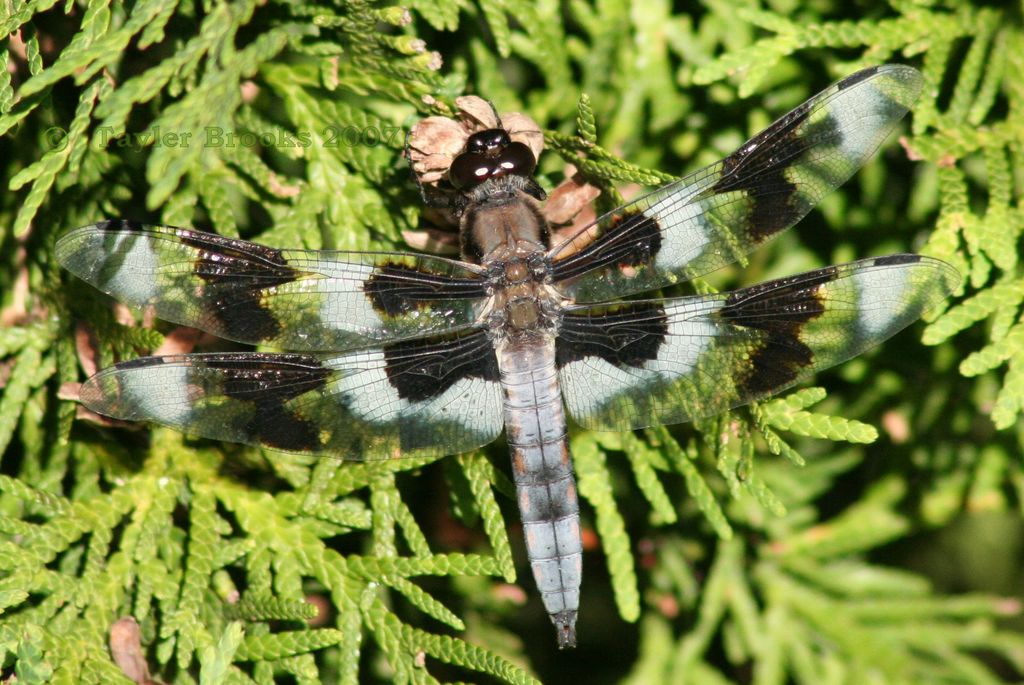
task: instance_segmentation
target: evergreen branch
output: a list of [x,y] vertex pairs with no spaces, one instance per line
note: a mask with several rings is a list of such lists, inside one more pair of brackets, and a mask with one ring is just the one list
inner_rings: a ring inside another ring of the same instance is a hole
[[577,106],[577,114],[576,125],[578,137],[587,145],[595,145],[597,141],[596,123],[594,118],[594,114],[589,97],[585,92],[580,97]]
[[104,80],[97,80],[90,88],[83,92],[70,129],[66,134],[59,128],[51,129],[61,135],[51,141],[52,147],[39,161],[25,168],[10,180],[10,189],[16,190],[26,183],[32,181],[32,186],[12,227],[12,232],[16,238],[23,238],[30,228],[30,224],[43,202],[46,195],[54,183],[58,174],[73,158],[74,153],[84,142],[84,133],[96,100],[110,89]]
[[428,22],[436,31],[454,31],[458,26],[458,16],[460,7],[459,3],[452,0],[442,0],[438,2],[413,2],[409,5]]
[[732,535],[732,528],[709,486],[692,463],[697,459],[697,447],[692,443],[684,450],[672,437],[664,427],[648,429],[665,451],[671,463],[680,474],[684,476],[689,494],[694,500],[720,539],[730,539]]
[[863,502],[829,522],[777,541],[772,544],[771,553],[782,556],[803,556],[815,558],[828,558],[865,551],[890,541],[908,530],[909,521],[892,511],[891,505],[887,500],[897,494],[881,487]]
[[596,511],[596,525],[606,556],[617,608],[623,619],[632,622],[640,616],[639,597],[630,542],[623,520],[615,504],[609,482],[609,475],[606,468],[605,455],[592,435],[585,434],[572,439],[572,451],[574,455],[579,491]]
[[300,631],[280,632],[262,635],[249,635],[244,638],[239,646],[236,655],[238,659],[246,661],[271,661],[304,653],[321,650],[340,643],[346,638],[339,630],[326,628]]
[[870,425],[857,421],[805,411],[792,411],[777,400],[764,405],[765,422],[781,429],[788,430],[799,435],[836,441],[840,440],[859,443],[872,443],[878,438],[877,431]]
[[395,521],[401,529],[406,543],[414,555],[421,557],[429,557],[432,553],[428,542],[422,530],[416,522],[406,503],[399,498],[395,501],[394,506]]
[[975,376],[995,368],[1007,360],[1024,350],[1024,323],[1018,323],[1013,326],[1006,335],[999,340],[967,356],[960,364],[960,372],[967,376]]
[[345,560],[346,568],[352,573],[369,580],[379,576],[394,576],[407,577],[426,575],[491,575],[500,576],[502,572],[496,561],[492,557],[473,554],[449,553],[451,554],[437,554],[425,559],[402,557],[371,557],[356,555],[347,556]]
[[652,466],[652,461],[658,459],[657,452],[652,448],[638,439],[632,433],[626,433],[622,439],[622,447],[628,457],[638,486],[652,508],[652,520],[656,525],[671,524],[677,522],[677,515],[671,502]]
[[394,473],[390,472],[380,472],[374,476],[370,483],[371,530],[374,556],[387,558],[397,556],[396,535],[395,527],[396,521],[396,511],[400,504],[400,497],[397,491]]
[[229,673],[229,668],[235,656],[241,651],[245,653],[247,647],[251,648],[252,640],[246,640],[241,625],[235,622],[228,625],[222,633],[216,644],[204,647],[199,654],[200,670],[200,683],[204,685],[218,683],[224,683]]
[[460,456],[459,461],[468,483],[488,537],[494,551],[495,559],[501,568],[504,579],[510,583],[515,582],[516,578],[515,566],[505,521],[490,486],[495,480],[494,467],[490,462],[474,454]]
[[1009,361],[1007,373],[1003,380],[1003,385],[998,394],[991,413],[992,419],[997,428],[1004,429],[1012,427],[1024,409],[1024,357],[1018,349]]
[[[368,613],[381,619],[374,627],[380,633],[386,633],[396,646],[403,645],[407,654],[425,654],[445,662],[486,673],[509,683],[519,683],[523,685],[532,685],[538,682],[526,673],[503,658],[462,641],[446,636],[432,635],[399,623],[395,617],[386,611],[377,599],[370,597],[368,603]],[[411,665],[403,661],[399,662],[406,670]]]
[[3,394],[0,398],[0,456],[4,453],[12,439],[18,422],[32,391],[44,383],[55,370],[54,361],[48,357],[48,363],[43,365],[43,350],[49,346],[51,339],[41,330],[37,329],[35,338],[27,342],[15,358]]
[[315,605],[305,601],[299,601],[275,597],[246,595],[234,605],[230,605],[225,613],[229,619],[239,619],[249,621],[267,621],[271,620],[292,621],[306,621],[317,617],[318,611]]
[[385,576],[382,580],[384,584],[400,593],[416,608],[425,614],[444,624],[449,626],[456,630],[465,630],[465,625],[462,620],[440,602],[406,578]]

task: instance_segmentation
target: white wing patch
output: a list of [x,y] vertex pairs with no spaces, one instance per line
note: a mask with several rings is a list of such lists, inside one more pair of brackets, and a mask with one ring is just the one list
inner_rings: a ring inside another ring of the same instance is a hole
[[[670,374],[674,376],[686,375],[693,372],[700,357],[706,350],[718,332],[715,326],[707,321],[691,320],[683,315],[685,311],[692,310],[693,314],[708,315],[712,310],[708,302],[702,302],[697,306],[682,304],[665,309],[669,319],[669,324],[666,340],[659,351],[658,358],[645,362],[644,368],[660,373]],[[715,311],[721,307],[722,302],[712,302]]]
[[[696,372],[699,360],[720,332],[712,322],[697,319],[698,315],[702,318],[721,306],[721,302],[714,302],[686,300],[666,310],[669,320],[665,341],[661,346],[655,359],[644,361],[640,366],[616,365],[596,356],[570,362],[561,368],[559,373],[569,413],[580,423],[587,425],[587,417],[598,415],[602,407],[617,399],[645,393],[645,386],[663,388],[686,376]],[[692,312],[691,316],[684,315],[688,311]]]
[[677,270],[691,262],[712,242],[711,238],[714,228],[709,225],[702,206],[698,203],[682,203],[679,196],[692,193],[694,189],[689,186],[681,186],[676,192],[670,193],[656,202],[643,213],[658,220],[660,227],[671,226],[673,230],[661,230],[662,246],[655,258],[655,266],[660,269]]
[[338,396],[352,414],[370,423],[387,424],[416,418],[425,421],[447,419],[465,424],[471,430],[477,433],[498,436],[503,426],[500,384],[469,376],[455,382],[441,394],[423,401],[412,401],[402,397],[391,383],[386,371],[387,365],[383,351],[369,350],[324,360],[324,365],[339,373],[339,378],[331,384],[328,392]]
[[[82,401],[93,410],[126,420],[146,420],[174,426],[187,426],[189,417],[197,398],[197,388],[189,383],[189,367],[178,364],[157,365],[134,369],[132,373],[116,373],[116,367],[111,367],[88,381],[82,391]],[[105,384],[114,382],[118,384],[117,392],[103,392]]]
[[[870,336],[890,335],[893,323],[894,313],[904,310],[908,302],[913,302],[913,298],[908,298],[908,293],[913,292],[911,279],[914,272],[910,269],[875,267],[853,273],[852,279],[856,285],[857,297],[858,321],[860,328]],[[870,293],[870,297],[864,298],[863,293]]]

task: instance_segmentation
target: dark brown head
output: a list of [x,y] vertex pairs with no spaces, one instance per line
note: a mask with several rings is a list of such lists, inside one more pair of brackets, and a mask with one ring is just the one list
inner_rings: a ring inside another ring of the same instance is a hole
[[489,179],[512,175],[531,177],[536,165],[536,159],[528,146],[522,143],[512,141],[507,131],[501,128],[491,128],[469,135],[464,151],[455,158],[448,172],[448,178],[454,188],[462,192],[468,191]]

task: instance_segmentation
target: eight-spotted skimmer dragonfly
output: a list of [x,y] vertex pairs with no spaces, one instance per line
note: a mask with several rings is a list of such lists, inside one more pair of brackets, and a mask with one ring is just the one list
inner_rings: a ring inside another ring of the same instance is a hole
[[892,65],[860,70],[802,104],[722,160],[605,215],[567,241],[551,247],[548,225],[537,208],[544,193],[532,178],[536,159],[500,127],[473,133],[448,173],[461,213],[462,261],[410,253],[362,253],[278,249],[190,230],[110,220],[72,231],[57,244],[58,260],[77,276],[124,302],[153,307],[157,316],[237,341],[291,350],[283,353],[234,352],[139,358],[105,369],[84,383],[80,398],[88,408],[116,418],[157,422],[203,437],[360,460],[461,453],[483,446],[506,432],[532,571],[563,648],[574,646],[582,562],[578,505],[568,447],[565,412],[586,429],[624,431],[708,416],[766,396],[866,350],[913,322],[952,291],[959,275],[943,262],[909,253],[869,258],[714,295],[620,300],[712,272],[771,239],[803,217],[823,196],[848,179],[878,147],[917,98],[922,76],[910,67]]

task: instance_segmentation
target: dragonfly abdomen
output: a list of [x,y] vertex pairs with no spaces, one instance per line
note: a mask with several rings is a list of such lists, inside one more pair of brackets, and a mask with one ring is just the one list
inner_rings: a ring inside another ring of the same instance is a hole
[[500,345],[497,351],[503,389],[506,433],[512,458],[513,474],[531,569],[545,606],[557,630],[559,646],[563,648],[575,646],[575,624],[578,610],[582,568],[582,549],[577,492],[568,447],[564,409],[555,364],[554,337],[546,335],[538,335],[527,341]]

